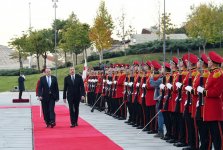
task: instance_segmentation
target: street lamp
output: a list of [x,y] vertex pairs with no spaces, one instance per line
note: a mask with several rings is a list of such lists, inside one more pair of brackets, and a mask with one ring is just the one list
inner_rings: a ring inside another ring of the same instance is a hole
[[54,46],[55,58],[54,56],[55,60],[55,73],[57,78],[57,50],[56,52],[57,44],[57,34],[56,19],[56,12],[57,4],[58,0],[52,0],[53,4],[54,2],[53,7],[55,11],[54,27],[55,35]]

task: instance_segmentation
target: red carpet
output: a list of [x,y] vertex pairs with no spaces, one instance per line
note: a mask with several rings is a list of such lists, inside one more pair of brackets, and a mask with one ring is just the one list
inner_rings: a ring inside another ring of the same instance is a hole
[[70,124],[69,113],[68,109],[64,106],[56,106],[56,110],[55,111],[57,116],[56,117],[56,127],[52,128],[46,128],[43,120],[44,119],[39,117],[39,107],[37,106],[32,107],[32,108],[34,131],[34,149],[37,150],[121,150],[122,148],[116,144],[107,137],[97,130],[87,122],[80,118],[78,122],[79,126],[74,128],[70,128]]

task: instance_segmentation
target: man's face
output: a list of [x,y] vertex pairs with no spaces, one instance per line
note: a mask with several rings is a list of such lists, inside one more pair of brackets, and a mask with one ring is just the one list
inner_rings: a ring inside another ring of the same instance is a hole
[[49,76],[51,75],[51,69],[47,68],[45,71],[46,75]]
[[208,66],[210,69],[213,65],[213,63],[209,57],[208,59]]
[[70,75],[74,75],[75,73],[75,69],[74,68],[70,68]]

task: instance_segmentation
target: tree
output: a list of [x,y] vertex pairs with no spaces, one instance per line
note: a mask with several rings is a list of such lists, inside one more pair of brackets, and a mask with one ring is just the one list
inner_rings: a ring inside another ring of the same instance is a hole
[[120,18],[118,18],[118,25],[116,31],[117,29],[117,35],[120,39],[121,38],[125,54],[126,57],[125,45],[125,41],[127,37],[131,37],[131,36],[133,33],[135,29],[130,25],[127,26],[126,23],[126,13],[125,15],[124,11],[122,11],[122,14]]
[[207,43],[214,43],[220,40],[218,40],[221,34],[222,33],[218,31],[223,28],[223,18],[222,13],[219,13],[219,11],[217,7],[211,4],[208,5],[204,4],[199,5],[201,6],[195,7],[191,7],[192,12],[188,17],[188,19],[186,23],[186,28],[187,34],[193,38],[199,38],[203,40],[202,44],[203,46],[204,52]]
[[101,1],[97,14],[96,18],[94,20],[94,24],[92,28],[90,30],[89,37],[92,42],[98,51],[99,53],[100,58],[100,62],[102,62],[103,58],[103,51],[111,47],[112,45],[112,39],[111,37],[113,28],[113,22],[111,16],[108,12],[105,6],[105,2],[103,1]]
[[13,38],[9,43],[9,44],[11,47],[12,48],[16,50],[11,56],[12,59],[18,59],[20,66],[20,71],[23,67],[23,64],[22,59],[26,59],[28,55],[27,50],[28,52],[27,45],[27,34],[23,34],[22,36],[17,38]]
[[[170,34],[171,32],[172,29],[173,31],[174,26],[171,22],[171,13],[165,13],[165,28],[166,34]],[[161,33],[163,36],[164,26],[164,14],[162,14],[161,23]]]

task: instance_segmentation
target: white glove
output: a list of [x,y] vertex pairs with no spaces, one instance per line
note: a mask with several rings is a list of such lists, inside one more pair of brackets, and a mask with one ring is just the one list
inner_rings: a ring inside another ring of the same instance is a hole
[[117,84],[117,81],[113,81],[114,84]]
[[186,86],[185,89],[186,90],[189,92],[191,92],[192,88],[191,86]]
[[142,88],[145,88],[146,86],[146,84],[142,84]]
[[168,89],[171,89],[173,85],[169,83],[166,84],[166,85]]
[[203,93],[204,89],[203,87],[199,86],[198,85],[197,90],[198,92]]
[[160,86],[160,90],[161,88],[162,90],[166,87],[165,86],[164,84],[160,84],[159,88]]
[[124,85],[127,86],[128,84],[128,82],[124,82]]
[[25,80],[25,76],[23,75],[22,76]]
[[103,83],[105,83],[107,81],[103,79]]
[[131,87],[133,84],[133,82],[129,82],[131,83],[127,84]]
[[177,88],[181,88],[182,84],[183,83],[177,82],[176,84]]
[[138,83],[137,82],[136,87],[139,87],[140,83]]

